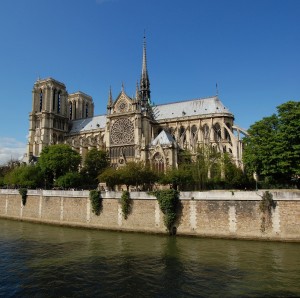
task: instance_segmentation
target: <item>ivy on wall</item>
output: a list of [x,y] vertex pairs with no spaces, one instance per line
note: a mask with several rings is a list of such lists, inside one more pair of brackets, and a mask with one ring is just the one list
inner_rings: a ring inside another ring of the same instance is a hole
[[271,224],[272,210],[275,209],[276,205],[276,203],[273,199],[273,195],[268,191],[265,191],[263,195],[262,194],[262,199],[259,204],[259,208],[262,213],[261,222],[261,232],[265,232],[267,228],[271,226]]
[[19,191],[20,196],[21,194],[22,201],[22,205],[24,206],[26,205],[27,195],[27,188],[20,188]]
[[130,214],[131,208],[131,202],[129,190],[128,192],[127,190],[122,192],[121,201],[120,199],[121,205],[122,213],[125,220],[127,219],[129,214]]
[[95,215],[99,215],[102,209],[102,199],[100,191],[95,190],[91,190],[89,194],[89,196],[92,208],[92,211]]
[[158,190],[151,193],[157,198],[160,208],[164,215],[164,223],[166,227],[170,234],[174,234],[174,230],[173,230],[177,217],[177,211],[179,203],[179,193],[177,190],[173,189],[170,189],[166,190]]

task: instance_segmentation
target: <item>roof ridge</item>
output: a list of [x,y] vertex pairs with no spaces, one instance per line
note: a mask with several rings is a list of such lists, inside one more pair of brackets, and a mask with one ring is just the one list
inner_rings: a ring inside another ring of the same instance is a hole
[[219,99],[218,96],[210,96],[208,97],[198,98],[183,100],[176,101],[168,103],[158,104],[154,105],[157,106],[167,105],[174,104],[185,102],[189,102],[198,100],[213,99]]

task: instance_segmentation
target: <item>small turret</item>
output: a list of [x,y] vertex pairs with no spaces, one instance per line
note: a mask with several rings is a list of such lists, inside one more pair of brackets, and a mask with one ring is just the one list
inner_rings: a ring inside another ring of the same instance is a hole
[[111,86],[110,86],[108,99],[107,106],[107,113],[109,114],[111,113],[111,109],[113,105],[113,101],[112,94]]

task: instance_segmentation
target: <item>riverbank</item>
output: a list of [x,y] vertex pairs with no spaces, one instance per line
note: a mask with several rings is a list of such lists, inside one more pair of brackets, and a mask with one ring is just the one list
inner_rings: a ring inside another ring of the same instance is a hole
[[[178,219],[175,225],[178,235],[184,235],[217,238],[244,239],[300,242],[300,190],[271,190],[275,206],[270,213],[262,212],[259,207],[264,191],[255,192],[249,191],[219,191],[197,192],[180,192],[181,207],[178,213]],[[131,192],[130,196],[132,201],[130,213],[125,221],[123,217],[120,202],[121,192],[102,192],[102,209],[99,216],[92,213],[88,191],[28,190],[25,207],[22,203],[21,196],[17,190],[0,189],[0,217],[10,219],[68,226],[110,230],[130,231],[150,233],[167,233],[163,221],[163,214],[160,210],[156,198],[144,192]]]

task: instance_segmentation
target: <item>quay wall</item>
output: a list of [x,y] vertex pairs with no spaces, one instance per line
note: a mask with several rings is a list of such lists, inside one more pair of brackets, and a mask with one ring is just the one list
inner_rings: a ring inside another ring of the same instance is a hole
[[[300,242],[300,191],[296,190],[271,190],[276,206],[268,218],[258,209],[264,190],[256,191],[219,191],[197,192],[180,192],[180,206],[176,225],[177,235],[189,235],[203,237],[262,240],[289,241]],[[144,192],[131,192],[130,196],[132,200],[131,211],[127,219],[123,218],[120,202],[121,192],[102,192],[102,209],[100,215],[95,215],[92,211],[88,191],[29,190],[25,206],[22,205],[21,196],[17,190],[0,189],[0,217],[10,219],[36,222],[59,225],[114,230],[156,233],[167,233],[163,221],[163,214],[160,210],[158,203],[155,197]]]

